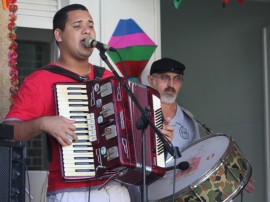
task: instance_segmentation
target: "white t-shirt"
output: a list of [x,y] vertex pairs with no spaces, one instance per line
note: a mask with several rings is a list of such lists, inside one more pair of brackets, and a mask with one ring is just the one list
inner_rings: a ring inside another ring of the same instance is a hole
[[[197,123],[196,123],[185,113],[183,111],[179,105],[177,105],[177,109],[176,114],[169,124],[170,125],[174,126],[174,135],[172,141],[173,146],[178,147],[180,151],[196,140],[197,140],[201,137],[200,136]],[[167,156],[167,161],[171,156],[169,153]]]

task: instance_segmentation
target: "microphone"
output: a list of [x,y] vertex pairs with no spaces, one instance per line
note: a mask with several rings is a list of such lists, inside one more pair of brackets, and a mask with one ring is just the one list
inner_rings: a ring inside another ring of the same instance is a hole
[[[183,170],[183,171],[188,169],[190,166],[189,162],[185,161],[181,162],[177,165],[176,165],[176,169],[178,169]],[[174,170],[175,168],[174,166],[170,166],[172,167],[168,167],[167,166],[166,171]]]
[[93,39],[90,37],[85,40],[85,44],[87,48],[96,48],[101,51],[101,50],[106,51],[111,51],[115,52],[116,50],[116,49],[100,42],[95,40],[96,39]]

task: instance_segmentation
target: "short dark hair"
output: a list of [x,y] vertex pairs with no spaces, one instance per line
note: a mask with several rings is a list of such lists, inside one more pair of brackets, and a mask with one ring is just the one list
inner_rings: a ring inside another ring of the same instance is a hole
[[62,31],[64,31],[67,20],[67,13],[71,11],[78,10],[88,11],[88,10],[85,6],[78,4],[73,4],[66,6],[57,11],[55,15],[54,14],[53,23],[53,32],[58,28]]

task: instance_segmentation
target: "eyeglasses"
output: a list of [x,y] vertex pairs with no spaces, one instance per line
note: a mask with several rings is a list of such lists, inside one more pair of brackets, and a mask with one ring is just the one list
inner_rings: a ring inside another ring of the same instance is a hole
[[161,75],[153,75],[151,76],[156,77],[162,80],[162,81],[167,83],[171,81],[172,79],[174,83],[180,83],[184,80],[183,75],[175,76],[171,78],[169,75],[163,74],[159,74]]

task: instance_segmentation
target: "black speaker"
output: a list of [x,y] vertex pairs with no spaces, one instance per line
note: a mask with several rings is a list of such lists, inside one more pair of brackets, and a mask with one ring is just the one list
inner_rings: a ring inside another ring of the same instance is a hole
[[25,179],[24,158],[24,149],[27,143],[23,142],[0,139],[0,201],[7,202],[25,202]]
[[14,135],[14,127],[11,125],[1,124],[0,122],[0,138],[7,139],[13,139]]

